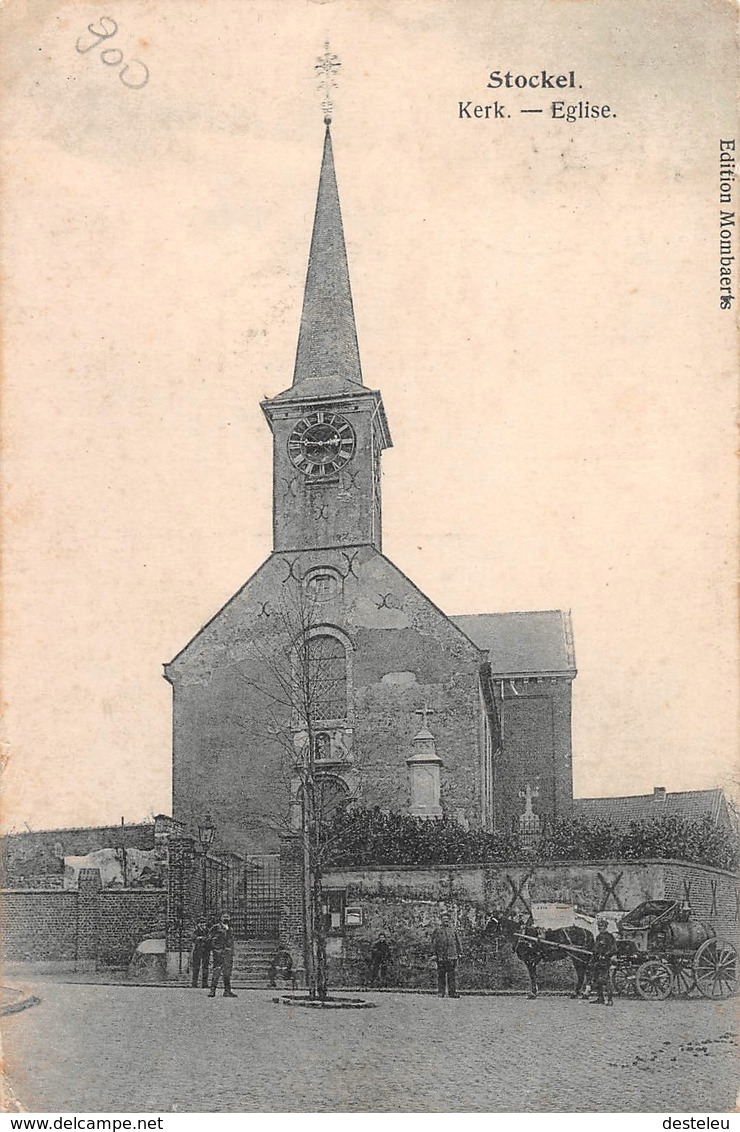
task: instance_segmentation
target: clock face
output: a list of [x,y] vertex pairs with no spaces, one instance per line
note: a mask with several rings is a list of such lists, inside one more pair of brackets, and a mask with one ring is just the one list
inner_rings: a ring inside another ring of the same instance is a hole
[[288,453],[293,464],[306,475],[319,479],[337,472],[352,458],[355,450],[355,436],[352,427],[343,416],[329,412],[318,411],[308,415],[299,421],[292,431],[288,440]]

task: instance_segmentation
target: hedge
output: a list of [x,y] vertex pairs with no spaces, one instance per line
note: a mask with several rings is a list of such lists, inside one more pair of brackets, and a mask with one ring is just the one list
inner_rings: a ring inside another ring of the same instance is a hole
[[692,820],[671,816],[630,823],[627,827],[618,827],[606,822],[566,819],[558,821],[534,845],[524,846],[517,833],[501,834],[466,828],[448,817],[427,820],[400,813],[355,807],[337,810],[325,833],[324,866],[467,864],[493,862],[626,859],[632,860],[661,858],[694,862],[730,870],[737,869],[740,859],[738,842],[730,831],[719,827],[709,818]]

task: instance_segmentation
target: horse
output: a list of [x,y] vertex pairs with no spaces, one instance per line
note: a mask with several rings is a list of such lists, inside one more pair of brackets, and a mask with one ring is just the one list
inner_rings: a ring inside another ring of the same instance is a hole
[[530,990],[527,998],[534,999],[538,996],[537,967],[540,962],[557,962],[570,959],[573,964],[576,975],[576,986],[570,997],[577,1000],[581,995],[591,963],[594,941],[594,937],[587,929],[576,926],[554,929],[543,929],[535,926],[531,917],[521,920],[505,911],[492,913],[483,933],[489,937],[500,935],[511,942],[514,954],[525,964],[530,978]]

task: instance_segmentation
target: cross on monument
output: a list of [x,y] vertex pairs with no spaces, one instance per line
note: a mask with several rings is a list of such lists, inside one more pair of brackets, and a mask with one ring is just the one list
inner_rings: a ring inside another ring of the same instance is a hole
[[330,53],[328,41],[325,41],[325,55],[318,57],[314,68],[317,73],[319,90],[324,96],[321,104],[326,123],[330,124],[333,104],[331,97],[331,91],[337,87],[336,74],[341,66],[341,62],[337,55]]
[[415,710],[415,714],[416,714],[422,717],[422,728],[429,730],[428,723],[428,716],[434,714],[436,710],[426,706],[424,708]]

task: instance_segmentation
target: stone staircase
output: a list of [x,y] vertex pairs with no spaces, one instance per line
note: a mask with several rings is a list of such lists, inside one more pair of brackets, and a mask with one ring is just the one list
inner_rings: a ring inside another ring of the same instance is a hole
[[277,941],[270,939],[236,939],[234,943],[234,959],[232,975],[232,983],[235,988],[260,988],[269,986],[269,965],[277,946]]

